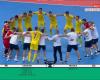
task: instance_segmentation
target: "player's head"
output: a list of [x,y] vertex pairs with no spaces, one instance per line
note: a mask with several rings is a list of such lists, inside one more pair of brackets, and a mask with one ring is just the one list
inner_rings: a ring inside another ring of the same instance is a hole
[[8,26],[8,21],[4,21],[4,25],[7,26]]
[[26,17],[27,15],[26,11],[25,13],[24,11],[23,16]]
[[69,15],[69,11],[66,11],[65,14],[68,15]]
[[75,32],[74,27],[73,29],[72,27],[71,32]]
[[32,15],[33,12],[31,10],[27,13],[30,15]]
[[49,15],[52,15],[52,11],[49,11]]
[[39,12],[42,12],[42,8],[39,8]]
[[41,29],[41,32],[44,33],[46,31],[43,29]]
[[76,18],[75,16],[76,20],[79,20],[80,16],[76,16]]
[[38,29],[38,27],[35,27],[35,31],[39,30]]
[[83,23],[87,22],[88,21],[84,18],[83,20],[82,18]]
[[28,28],[28,31],[32,31],[32,28]]
[[15,20],[18,19],[18,15],[15,15]]

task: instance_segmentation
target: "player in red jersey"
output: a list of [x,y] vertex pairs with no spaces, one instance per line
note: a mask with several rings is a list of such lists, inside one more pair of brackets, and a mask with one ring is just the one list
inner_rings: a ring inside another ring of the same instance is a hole
[[85,19],[82,20],[84,25],[84,29],[90,28],[89,22]]

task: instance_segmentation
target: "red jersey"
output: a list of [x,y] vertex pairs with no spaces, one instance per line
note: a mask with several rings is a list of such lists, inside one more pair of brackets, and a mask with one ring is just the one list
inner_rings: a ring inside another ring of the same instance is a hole
[[85,29],[90,28],[90,26],[88,22],[86,22],[85,24],[84,22],[84,27]]

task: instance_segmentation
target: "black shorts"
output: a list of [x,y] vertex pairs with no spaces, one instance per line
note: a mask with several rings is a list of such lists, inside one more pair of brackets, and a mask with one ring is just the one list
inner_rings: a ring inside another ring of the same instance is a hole
[[67,52],[71,52],[72,48],[73,49],[77,51],[78,49],[78,45],[68,45],[67,48]]
[[24,43],[23,46],[23,50],[28,50],[26,49],[30,50],[30,43]]
[[42,48],[43,51],[46,51],[46,46],[44,45],[39,45],[38,48],[39,52]]
[[92,40],[88,41],[85,41],[85,47],[89,48],[92,47]]
[[94,44],[98,43],[98,38],[96,39],[92,39],[92,44]]
[[19,49],[18,45],[10,44],[10,50],[19,50]]

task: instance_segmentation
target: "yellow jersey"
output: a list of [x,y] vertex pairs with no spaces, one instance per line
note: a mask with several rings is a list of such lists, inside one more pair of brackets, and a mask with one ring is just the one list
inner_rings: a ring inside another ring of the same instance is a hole
[[42,34],[40,31],[31,31],[31,38],[32,36],[31,44],[38,45],[39,43],[40,38]]
[[47,13],[43,12],[41,13],[38,11],[33,13],[38,15],[38,22],[44,22],[44,15]]
[[73,15],[69,14],[69,16],[66,16],[66,14],[64,14],[65,17],[67,22],[65,23],[69,25],[72,24],[72,21],[74,17]]
[[76,19],[76,29],[80,29],[82,24],[82,20],[78,20],[78,22]]
[[52,24],[57,24],[57,22],[56,15],[51,15],[53,16],[49,16],[50,22]]

